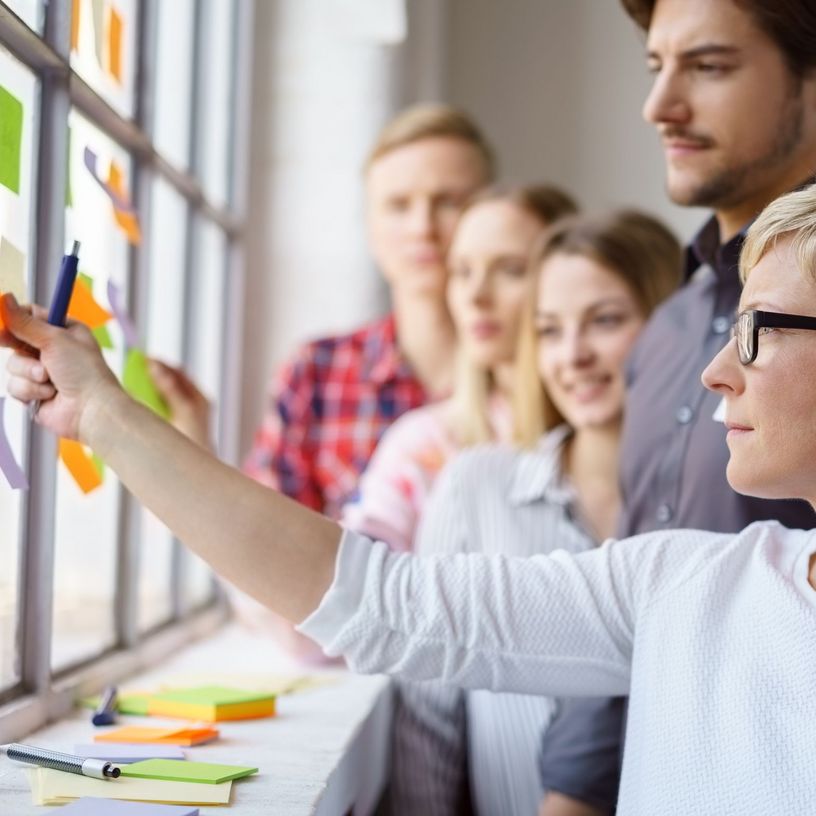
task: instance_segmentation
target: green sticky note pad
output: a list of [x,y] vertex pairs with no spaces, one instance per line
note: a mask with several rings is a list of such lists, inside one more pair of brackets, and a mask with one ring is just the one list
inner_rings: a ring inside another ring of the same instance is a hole
[[170,412],[169,407],[156,388],[148,369],[147,359],[139,349],[130,349],[126,358],[122,384],[126,392],[135,399],[145,405],[166,420],[170,418]]
[[134,777],[183,782],[192,782],[216,784],[248,776],[258,772],[258,768],[253,767],[186,761],[155,759],[150,759],[130,764],[119,766],[123,777]]
[[0,183],[16,194],[20,193],[21,157],[23,118],[23,106],[21,102],[2,86],[0,86]]
[[216,686],[189,688],[171,690],[154,695],[157,699],[203,705],[222,705],[257,702],[271,699],[276,696],[267,692],[259,692]]

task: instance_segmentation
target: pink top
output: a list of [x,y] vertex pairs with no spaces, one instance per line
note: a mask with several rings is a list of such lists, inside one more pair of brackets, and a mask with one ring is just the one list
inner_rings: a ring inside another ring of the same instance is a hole
[[[343,526],[384,542],[392,549],[405,552],[412,550],[414,538],[422,510],[437,476],[446,462],[461,449],[449,430],[454,424],[451,400],[446,400],[409,411],[395,421],[382,437],[359,483],[357,499],[344,506],[341,518]],[[499,440],[509,436],[510,416],[509,408],[503,399],[495,398],[490,405],[491,423]]]

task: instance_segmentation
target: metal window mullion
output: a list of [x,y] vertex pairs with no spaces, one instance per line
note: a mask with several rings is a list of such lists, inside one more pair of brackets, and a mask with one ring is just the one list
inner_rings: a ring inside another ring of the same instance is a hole
[[[42,703],[44,713],[50,710],[51,649],[54,591],[54,558],[56,546],[57,439],[35,426],[31,434],[29,453],[30,490],[26,510],[23,580],[24,597],[21,612],[21,676],[23,687]],[[34,246],[34,297],[39,302],[47,302],[54,286],[65,243],[64,226],[65,182],[67,178],[67,123],[70,104],[65,73],[59,70],[45,71],[40,78],[40,135],[38,149],[36,201],[36,240]],[[52,46],[67,47],[71,21],[58,6],[48,12],[45,23],[45,40]]]
[[[141,504],[120,484],[120,509],[117,570],[116,632],[118,644],[127,649],[137,645],[139,638],[138,615],[139,582],[141,563],[140,542],[141,520]],[[129,301],[137,324],[142,330],[142,336],[146,334],[149,287],[149,253],[145,247],[150,240],[150,214],[152,174],[150,164],[143,162],[141,153],[131,152],[134,203],[140,215],[142,244],[130,247]],[[135,124],[141,134],[152,133],[152,119],[154,78],[152,72],[155,54],[155,3],[143,2],[139,5],[137,27],[137,52]]]

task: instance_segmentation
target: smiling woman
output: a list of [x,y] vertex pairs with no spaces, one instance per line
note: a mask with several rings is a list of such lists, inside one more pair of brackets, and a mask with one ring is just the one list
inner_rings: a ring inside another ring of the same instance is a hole
[[[123,482],[217,570],[292,620],[302,620],[301,629],[361,671],[397,673],[415,679],[439,678],[468,687],[542,694],[631,695],[619,813],[808,813],[812,808],[812,758],[816,752],[813,637],[816,615],[816,532],[786,529],[773,522],[757,522],[736,535],[664,530],[575,555],[561,551],[527,559],[470,555],[424,559],[390,552],[387,547],[352,533],[241,476],[180,435],[121,391],[85,327],[54,328],[4,295],[5,345],[26,343],[40,350],[40,361],[16,353],[9,362],[9,392],[23,401],[43,400],[37,421],[57,434],[82,439],[118,471]],[[733,339],[706,369],[705,385],[724,395],[729,419],[751,430],[732,440],[729,475],[735,487],[762,495],[793,495],[816,505],[816,393],[806,372],[816,369],[816,344],[810,332],[783,330],[766,337],[754,364],[741,366]],[[816,314],[816,284],[810,274],[816,263],[816,186],[772,203],[752,228],[748,242],[768,238],[755,265],[748,264],[742,307]]]

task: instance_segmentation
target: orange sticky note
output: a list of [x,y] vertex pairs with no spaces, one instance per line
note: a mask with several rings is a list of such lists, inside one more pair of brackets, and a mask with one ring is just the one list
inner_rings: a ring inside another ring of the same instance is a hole
[[100,306],[94,298],[88,285],[82,279],[77,279],[74,288],[67,313],[68,317],[83,323],[91,329],[99,328],[111,319],[113,315]]
[[73,0],[72,5],[71,32],[71,51],[78,51],[79,37],[80,11],[80,0]]
[[110,74],[121,84],[122,82],[122,62],[121,58],[122,52],[123,22],[121,15],[112,7],[109,8],[108,31],[108,47],[109,69]]
[[127,726],[94,736],[94,741],[99,742],[171,744],[175,745],[188,746],[196,745],[216,739],[219,735],[219,730],[209,727],[176,729],[138,726]]
[[[131,209],[125,209],[114,201],[113,204],[116,223],[122,228],[131,244],[138,244],[141,240],[140,230],[137,217]],[[129,200],[124,183],[124,176],[117,163],[111,160],[107,184],[110,189],[121,202],[125,205]]]
[[5,308],[4,303],[1,298],[4,292],[0,291],[0,331],[5,327],[4,318],[3,316]]
[[91,456],[79,442],[61,438],[59,444],[59,457],[68,470],[83,493],[87,494],[102,484],[102,478]]

